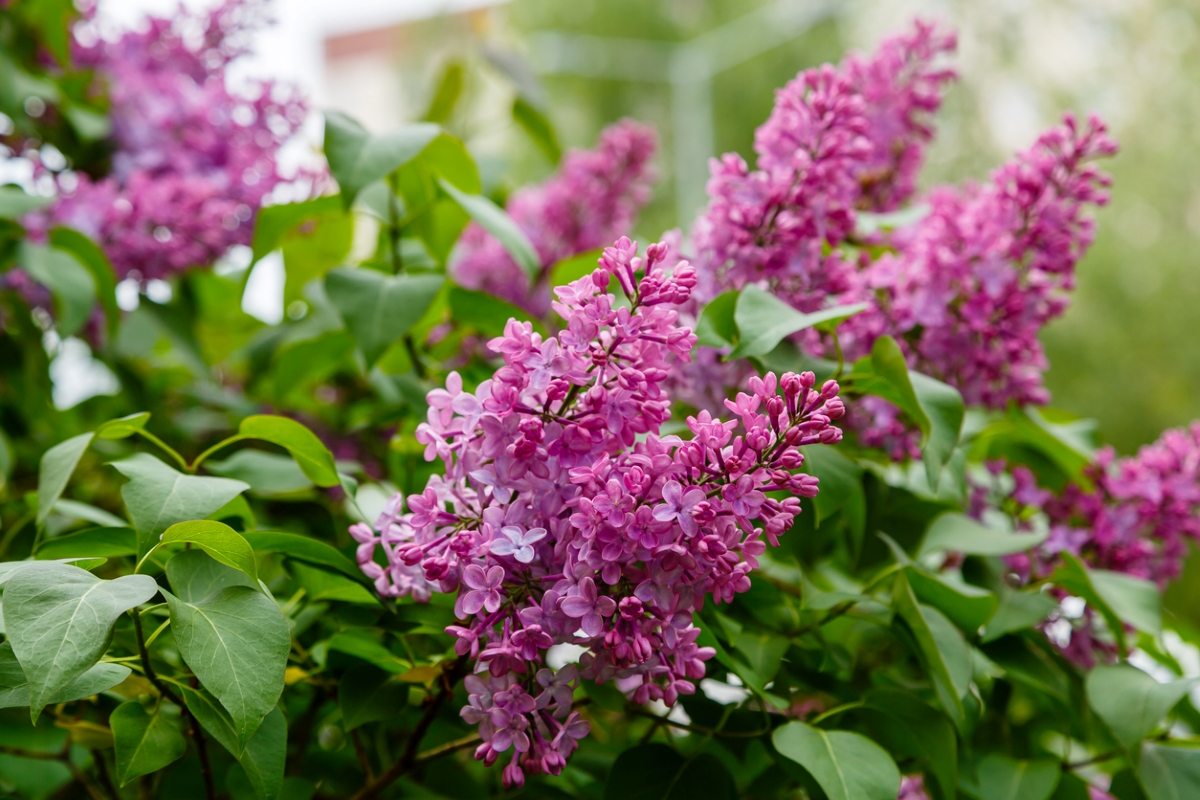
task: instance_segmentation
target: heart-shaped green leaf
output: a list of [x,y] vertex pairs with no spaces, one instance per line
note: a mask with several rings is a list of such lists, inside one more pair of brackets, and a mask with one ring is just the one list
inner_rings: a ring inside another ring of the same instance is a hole
[[899,792],[901,777],[895,763],[885,750],[864,736],[847,731],[826,731],[795,720],[775,730],[771,738],[776,750],[783,756],[799,764],[810,773],[830,800],[894,800]]
[[196,545],[216,561],[238,570],[245,574],[252,582],[252,586],[257,586],[257,570],[253,549],[246,540],[229,526],[217,521],[209,520],[195,520],[175,524],[164,532],[156,548],[174,543],[191,543]]
[[129,575],[106,582],[77,567],[51,562],[34,562],[17,571],[5,584],[3,610],[6,632],[14,653],[30,679],[31,716],[36,720],[43,707],[96,663],[105,652],[113,625],[120,614],[151,599],[159,588],[149,576]]
[[326,276],[325,287],[330,299],[341,315],[369,365],[374,364],[387,348],[409,331],[422,317],[433,302],[444,282],[443,276],[432,274],[408,274],[388,276],[371,269],[335,269]]
[[109,720],[115,744],[116,775],[119,785],[124,786],[137,777],[157,771],[179,759],[187,749],[180,709],[172,704],[162,701],[150,712],[137,700],[124,703],[111,713]]
[[807,314],[795,309],[774,295],[754,285],[747,285],[741,292],[736,301],[734,317],[738,330],[739,340],[730,357],[735,358],[762,356],[772,351],[786,337],[822,323],[832,323],[846,319],[866,309],[865,303],[834,307]]
[[1095,667],[1087,677],[1086,686],[1090,705],[1109,727],[1118,743],[1135,759],[1140,753],[1141,740],[1152,731],[1195,684],[1196,680],[1181,680],[1168,683],[1160,683],[1142,670],[1126,665],[1100,665]]
[[184,660],[208,690],[220,701],[233,720],[240,751],[278,700],[284,687],[284,675],[290,644],[290,634],[287,622],[275,602],[260,592],[245,586],[230,586],[201,601],[189,602],[163,591],[169,606],[174,638]]
[[344,206],[349,209],[359,192],[369,184],[384,177],[419,155],[442,132],[438,125],[430,123],[414,123],[383,135],[373,135],[355,120],[340,112],[328,111],[324,113],[325,123],[324,147],[330,170],[340,187]]

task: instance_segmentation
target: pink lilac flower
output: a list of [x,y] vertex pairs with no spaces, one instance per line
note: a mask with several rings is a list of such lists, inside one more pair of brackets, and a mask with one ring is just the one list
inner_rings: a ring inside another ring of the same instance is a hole
[[595,150],[573,150],[566,155],[558,172],[543,184],[520,189],[510,197],[505,209],[537,249],[542,271],[533,283],[498,241],[474,222],[463,233],[451,271],[457,281],[465,287],[486,291],[543,316],[550,306],[549,268],[558,261],[605,245],[629,230],[638,211],[648,201],[653,174],[650,163],[656,149],[656,136],[652,128],[625,119],[603,130]]
[[923,776],[919,775],[909,775],[902,778],[899,794],[897,800],[930,800],[929,796],[926,792],[924,786]]
[[[557,289],[554,308],[564,321],[559,336],[545,338],[515,319],[489,345],[504,363],[471,393],[455,374],[429,396],[429,414],[416,436],[446,467],[419,496],[393,497],[374,528],[354,526],[359,562],[384,596],[426,599],[434,592],[456,593],[455,651],[476,660],[462,717],[479,728],[483,741],[475,755],[489,765],[511,750],[503,781],[519,786],[527,773],[559,773],[589,726],[570,706],[577,680],[616,681],[635,704],[658,700],[672,706],[681,694],[692,694],[714,650],[700,645],[692,617],[708,596],[725,603],[748,588],[760,554],[790,528],[800,509],[799,497],[817,495],[817,480],[795,472],[804,461],[798,447],[839,442],[842,432],[831,424],[846,412],[835,381],[816,387],[813,373],[755,376],[745,392],[725,404],[736,419],[727,422],[702,412],[686,420],[690,438],[659,433],[672,404],[663,387],[673,360],[687,361],[696,336],[679,323],[678,307],[689,301],[697,276],[686,260],[667,269],[668,246],[654,243],[639,257],[636,245],[624,237],[605,250],[595,273]],[[544,664],[545,649],[564,642],[586,647],[578,665],[554,671]],[[605,291],[616,279],[625,301]]]
[[75,228],[92,237],[104,249],[120,278],[161,279],[181,270],[211,264],[233,245],[250,243],[256,212],[273,189],[284,180],[276,160],[278,148],[296,132],[308,113],[297,96],[270,82],[257,82],[246,94],[233,93],[227,84],[227,67],[247,50],[247,34],[262,24],[261,4],[253,0],[228,0],[207,13],[181,11],[168,18],[148,18],[145,30],[127,32],[116,41],[75,42],[76,61],[93,69],[110,96],[114,151],[111,173],[98,179],[75,171],[67,181],[60,176],[60,199],[48,209],[26,219],[35,233],[59,224]]

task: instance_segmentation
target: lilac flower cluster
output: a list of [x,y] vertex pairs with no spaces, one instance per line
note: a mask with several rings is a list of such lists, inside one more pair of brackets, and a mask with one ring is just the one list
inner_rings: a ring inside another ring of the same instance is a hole
[[940,107],[942,93],[955,73],[937,65],[941,56],[954,50],[955,37],[918,22],[911,33],[885,41],[873,58],[850,56],[840,68],[828,65],[802,72],[778,92],[773,113],[755,134],[758,169],[752,171],[738,154],[727,154],[711,164],[710,206],[696,223],[692,238],[701,263],[701,300],[706,300],[726,289],[763,282],[794,306],[808,312],[824,306],[827,298],[852,288],[856,261],[828,248],[844,243],[855,230],[855,209],[891,210],[909,196],[932,131],[926,118]]
[[[471,394],[456,373],[428,396],[431,411],[417,433],[430,461],[439,456],[447,468],[419,495],[393,498],[373,529],[363,524],[354,526],[359,562],[383,595],[426,599],[434,592],[457,593],[456,652],[475,660],[464,718],[479,725],[483,741],[475,755],[490,765],[511,747],[514,753],[503,774],[507,785],[520,785],[526,772],[557,774],[589,726],[572,708],[572,686],[580,679],[615,682],[636,704],[659,700],[672,706],[680,694],[692,694],[714,650],[699,646],[692,615],[710,594],[718,603],[748,589],[758,556],[793,524],[802,498],[817,495],[817,479],[793,472],[804,462],[798,446],[838,443],[842,432],[831,424],[846,412],[834,381],[817,388],[812,373],[752,378],[748,393],[726,402],[738,421],[724,422],[703,411],[686,421],[692,438],[659,435],[671,405],[663,387],[672,358],[687,362],[695,334],[678,324],[677,307],[688,300],[696,283],[695,270],[684,260],[665,270],[668,247],[653,243],[640,258],[635,244],[623,237],[605,251],[594,274],[557,289],[554,309],[566,322],[558,337],[543,338],[527,323],[510,320],[504,335],[489,344],[505,363]],[[554,671],[545,665],[545,650],[564,642],[588,648],[579,663]],[[628,304],[605,291],[615,277]],[[787,492],[786,500],[767,496],[771,491]]]
[[171,18],[150,18],[144,31],[129,31],[115,41],[104,41],[92,31],[81,42],[80,30],[91,31],[87,24],[76,30],[76,61],[94,69],[110,95],[114,150],[110,175],[96,180],[80,171],[58,176],[61,198],[47,210],[28,218],[34,232],[65,224],[87,234],[103,247],[120,278],[159,279],[184,269],[211,264],[232,245],[250,243],[255,213],[272,190],[284,180],[276,160],[279,147],[297,131],[308,113],[300,99],[270,82],[259,82],[248,96],[232,92],[227,84],[227,67],[246,51],[246,37],[262,20],[257,0],[228,0],[205,14],[180,11]]
[[510,196],[505,210],[528,237],[538,253],[542,272],[533,284],[500,243],[474,222],[464,232],[451,270],[458,283],[469,288],[483,290],[541,315],[549,309],[551,300],[548,281],[550,267],[561,260],[605,245],[629,230],[638,211],[648,201],[653,174],[650,163],[657,146],[654,129],[629,120],[623,120],[603,130],[595,150],[573,150],[566,155],[559,171],[542,185],[522,188]]

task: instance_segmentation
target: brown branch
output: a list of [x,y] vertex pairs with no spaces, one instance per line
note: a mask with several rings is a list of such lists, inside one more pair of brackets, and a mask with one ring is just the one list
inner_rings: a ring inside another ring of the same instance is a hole
[[770,733],[774,729],[769,728],[757,731],[726,731],[685,723],[681,723],[663,716],[635,707],[628,708],[628,713],[650,719],[661,725],[666,725],[701,735],[723,738],[758,738]]
[[146,677],[161,695],[182,708],[187,707],[172,690],[158,678],[151,664],[145,641],[139,611],[135,608],[130,612],[133,619],[136,638],[141,662]]
[[374,771],[362,742],[359,729],[351,730],[351,737],[355,751],[361,767],[368,782],[374,781]]
[[[216,792],[212,768],[207,747],[207,743],[199,722],[189,709],[184,706],[184,712],[190,722],[190,732],[195,743],[200,763],[201,771],[205,786],[206,800],[215,800]],[[199,681],[193,681],[194,685]]]
[[454,686],[461,676],[466,664],[465,656],[455,661],[453,665],[441,675],[441,689],[429,700],[425,712],[409,736],[403,753],[400,758],[381,774],[353,796],[350,800],[371,800],[376,797],[396,780],[409,771],[418,763],[420,743],[435,719],[442,706],[453,692]]

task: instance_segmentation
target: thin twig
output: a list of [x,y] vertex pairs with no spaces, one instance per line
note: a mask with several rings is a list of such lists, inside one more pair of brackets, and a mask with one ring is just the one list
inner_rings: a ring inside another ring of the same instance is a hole
[[43,760],[62,760],[63,756],[59,752],[55,752],[32,750],[26,748],[4,745],[0,745],[0,754],[4,754],[24,758]]
[[186,707],[176,694],[164,683],[160,680],[151,665],[141,623],[140,616],[135,609],[131,613],[134,623],[135,633],[144,672],[146,677],[161,695],[182,708]]
[[405,749],[400,758],[381,774],[353,796],[350,800],[370,800],[376,797],[386,788],[416,765],[421,741],[436,718],[441,707],[452,693],[454,685],[461,676],[466,663],[465,657],[460,657],[441,677],[442,686],[439,692],[432,697],[424,714],[408,737]]
[[[190,722],[190,731],[196,746],[205,787],[206,800],[215,800],[216,792],[212,768],[205,737],[199,722],[189,709],[185,705],[184,712]],[[193,680],[193,689],[198,684],[198,680]]]
[[356,754],[365,775],[369,783],[374,780],[374,771],[362,742],[359,730],[355,729],[351,731],[351,737]]
[[713,736],[721,738],[758,738],[771,733],[771,728],[755,731],[727,731],[686,723],[682,723],[640,708],[633,707],[628,709],[629,713],[654,720],[661,725],[666,725],[697,734],[707,736]]
[[1077,762],[1062,762],[1062,770],[1069,771],[1103,762],[1122,755],[1121,750],[1112,750],[1088,759]]
[[92,750],[92,757],[95,764],[98,776],[101,784],[110,797],[114,800],[119,800],[120,796],[111,778],[102,752],[98,750]]

